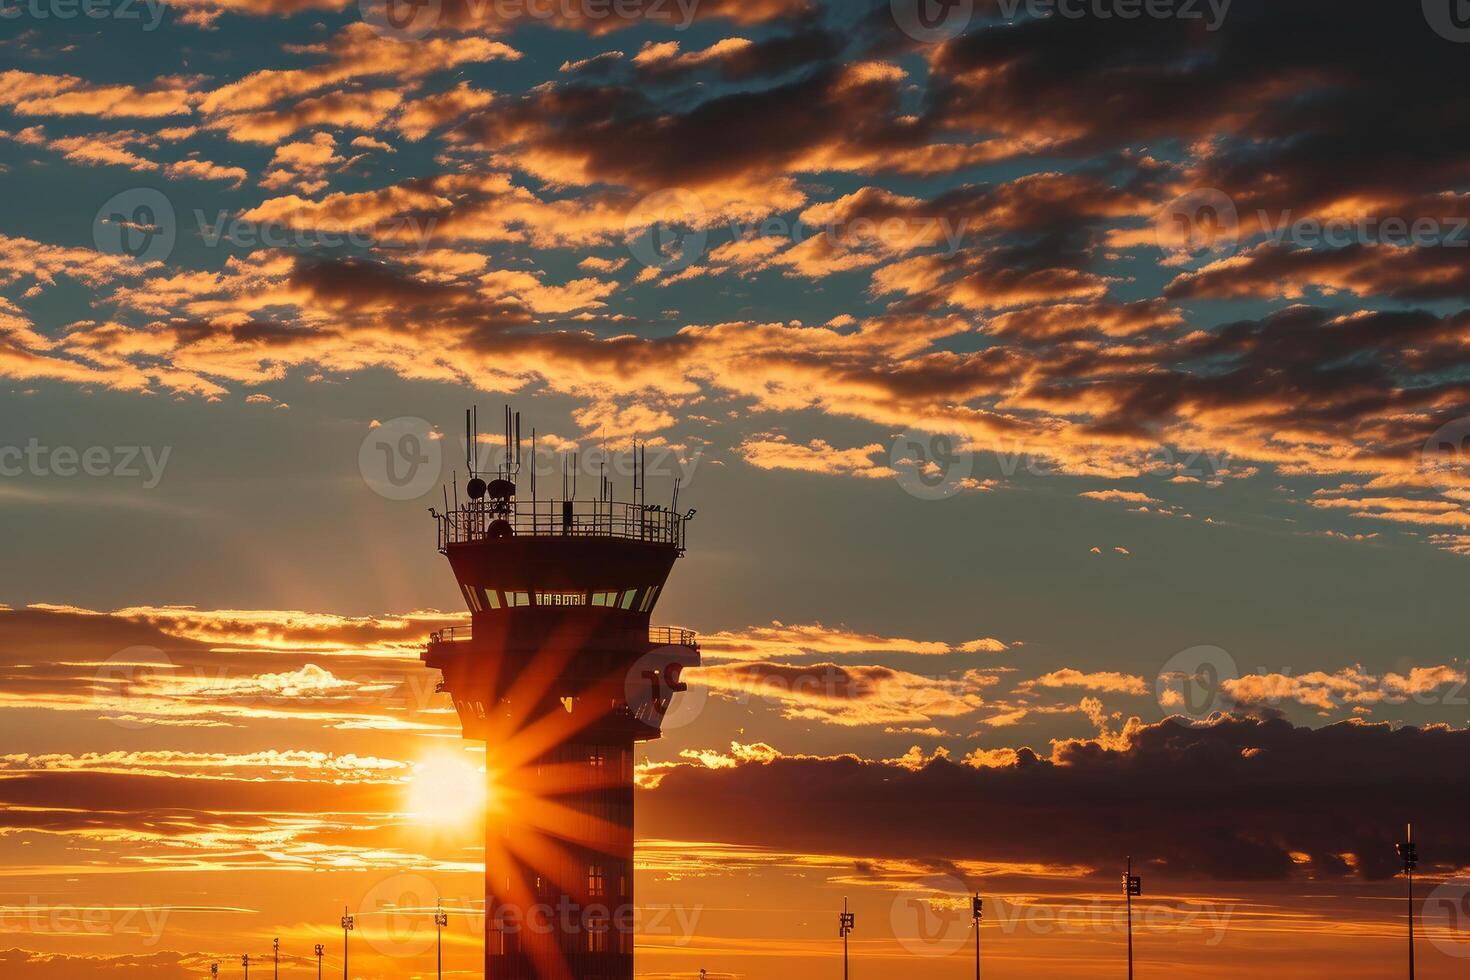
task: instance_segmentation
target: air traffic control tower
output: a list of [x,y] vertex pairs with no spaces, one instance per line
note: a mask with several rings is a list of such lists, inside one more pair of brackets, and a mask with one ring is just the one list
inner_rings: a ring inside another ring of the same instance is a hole
[[635,449],[631,502],[617,502],[614,482],[603,476],[584,479],[599,484],[596,496],[577,499],[575,461],[562,464],[560,496],[537,493],[533,434],[531,472],[521,475],[519,418],[506,410],[503,464],[481,476],[474,461],[480,444],[477,422],[466,420],[470,479],[436,510],[439,551],[447,557],[471,616],[471,626],[434,634],[422,659],[442,673],[467,739],[485,742],[491,805],[486,816],[486,980],[632,980],[634,973],[634,746],[657,738],[684,668],[700,663],[696,638],[690,631],[651,627],[650,618],[676,560],[684,554],[687,526],[694,512],[677,513],[677,483],[671,506],[647,505],[644,452]]

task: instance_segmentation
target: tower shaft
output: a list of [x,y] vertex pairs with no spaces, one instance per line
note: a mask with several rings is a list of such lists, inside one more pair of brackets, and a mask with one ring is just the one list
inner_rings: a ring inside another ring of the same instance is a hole
[[435,634],[423,659],[441,672],[468,739],[485,741],[491,809],[487,812],[485,974],[488,980],[632,980],[634,973],[634,768],[636,743],[657,738],[683,668],[700,662],[692,633],[650,628],[650,616],[674,563],[682,553],[685,517],[662,509],[598,502],[548,502],[519,509],[513,499],[470,504],[440,518],[440,550],[448,557],[472,616],[470,628]]

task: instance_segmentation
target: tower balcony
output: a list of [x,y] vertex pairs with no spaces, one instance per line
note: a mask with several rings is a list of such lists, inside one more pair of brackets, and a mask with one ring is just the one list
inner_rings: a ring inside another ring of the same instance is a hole
[[671,547],[682,555],[685,549],[687,525],[695,512],[679,513],[664,507],[600,500],[537,500],[509,499],[500,501],[473,501],[458,506],[446,514],[432,511],[438,523],[438,550],[446,555],[454,547],[510,538],[582,538],[622,540]]
[[[678,627],[660,627],[652,626],[647,628],[647,639],[650,647],[682,647],[694,652],[699,651],[698,636],[696,631]],[[428,644],[428,655],[436,659],[441,655],[456,653],[455,647],[461,644],[470,645],[473,639],[473,630],[471,626],[459,626],[431,632]]]

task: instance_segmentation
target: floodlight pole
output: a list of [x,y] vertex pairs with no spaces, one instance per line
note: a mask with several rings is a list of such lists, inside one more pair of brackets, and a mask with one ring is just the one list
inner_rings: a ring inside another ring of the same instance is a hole
[[325,948],[323,944],[316,944],[314,948],[315,955],[318,960],[318,980],[322,980],[323,959]]
[[242,963],[244,971],[245,980],[248,980],[249,976],[250,959],[249,954],[242,954]]
[[844,980],[848,980],[849,974],[849,943],[848,938],[855,926],[855,914],[848,911],[848,902],[845,897],[843,910],[840,916],[840,933],[843,940],[844,968]]
[[1141,896],[1141,877],[1132,875],[1131,870],[1131,855],[1127,860],[1127,868],[1123,877],[1127,910],[1128,979],[1133,980],[1134,973],[1131,899],[1136,896]]
[[981,980],[981,954],[980,931],[983,915],[983,899],[977,894],[972,897],[972,916],[975,928],[975,974],[976,980]]
[[1414,872],[1418,864],[1417,848],[1412,839],[1412,824],[1408,824],[1405,841],[1397,846],[1398,853],[1403,862],[1403,866],[1407,877],[1408,924],[1408,954],[1409,980],[1414,980],[1415,974],[1414,922],[1415,918],[1413,893]]
[[436,911],[434,919],[436,926],[437,950],[437,973],[440,980],[442,980],[442,931],[448,924],[448,916],[442,909],[442,899]]
[[280,943],[279,938],[273,938],[273,952],[274,968],[273,972],[274,980],[279,980],[279,965]]
[[348,913],[348,909],[344,905],[344,911],[341,921],[344,938],[344,957],[343,976],[344,980],[349,980],[348,955],[348,937],[350,932],[354,929],[355,925],[354,917]]

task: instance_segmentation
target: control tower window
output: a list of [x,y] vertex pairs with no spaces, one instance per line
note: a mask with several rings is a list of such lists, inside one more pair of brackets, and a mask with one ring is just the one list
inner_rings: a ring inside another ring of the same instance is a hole
[[493,610],[501,608],[502,605],[499,590],[485,590],[486,608]]
[[585,593],[550,592],[537,592],[536,596],[537,606],[584,606],[587,600]]
[[523,592],[506,592],[506,605],[509,607],[522,607],[531,605],[529,593]]
[[598,592],[592,594],[591,605],[602,607],[614,607],[618,604],[619,592]]
[[603,897],[605,886],[605,876],[603,867],[599,865],[591,865],[588,869],[588,897]]
[[655,603],[660,590],[660,586],[653,586],[648,589],[640,607],[640,612],[649,612]]
[[626,610],[631,609],[639,590],[628,590],[623,592],[620,607],[621,609]]
[[591,919],[588,924],[587,938],[588,942],[588,952],[597,953],[607,952],[608,944],[607,940],[608,932],[606,922],[599,919]]

